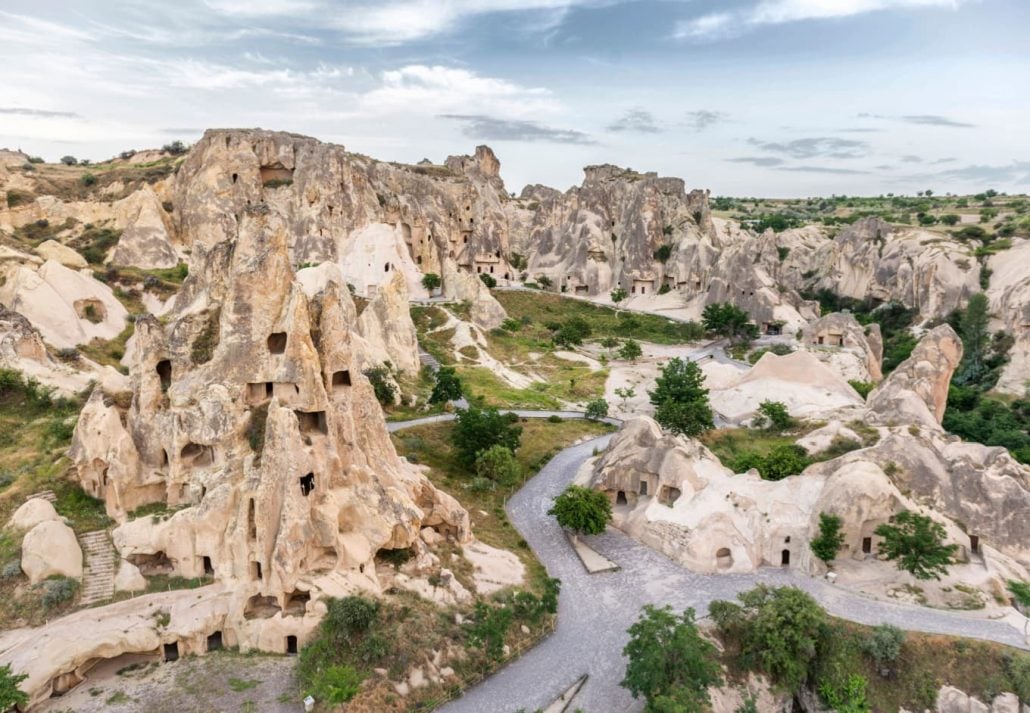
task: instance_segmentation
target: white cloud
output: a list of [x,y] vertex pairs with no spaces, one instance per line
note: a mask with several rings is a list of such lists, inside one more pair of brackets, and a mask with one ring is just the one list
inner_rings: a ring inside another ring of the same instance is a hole
[[678,23],[672,36],[678,39],[717,39],[730,36],[737,36],[757,27],[809,20],[820,20],[849,17],[877,11],[916,8],[944,8],[957,9],[965,0],[762,0],[753,6],[734,12],[712,13]]

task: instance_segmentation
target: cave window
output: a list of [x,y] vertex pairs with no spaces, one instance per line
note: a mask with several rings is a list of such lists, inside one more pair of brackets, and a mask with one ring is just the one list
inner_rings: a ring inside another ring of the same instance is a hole
[[423,262],[423,259],[421,255],[420,255],[416,257],[416,260],[417,264],[421,266]]
[[478,265],[477,264],[476,269],[477,273],[481,273],[482,271],[482,267]]
[[300,478],[300,484],[301,494],[306,497],[314,490],[315,484],[315,477],[313,473],[309,473]]
[[386,262],[384,266],[384,272],[388,273],[389,272],[391,268],[390,263]]
[[717,550],[716,555],[717,567],[721,569],[727,569],[731,567],[733,563],[732,555],[730,549],[724,547]]
[[212,561],[210,556],[203,556],[202,560],[204,572],[205,575],[209,576],[213,576],[215,573]]
[[251,540],[257,539],[256,516],[256,504],[254,499],[250,499],[248,509],[248,535]]
[[246,601],[244,612],[244,618],[247,620],[271,618],[281,611],[275,596],[263,596],[259,594],[251,597]]
[[161,463],[163,467],[167,467],[169,464],[169,457],[167,449],[162,449],[162,463]]
[[307,604],[310,600],[310,593],[305,591],[296,591],[287,595],[285,607],[283,613],[288,616],[303,616]]
[[207,652],[221,650],[223,647],[222,631],[216,631],[207,637]]
[[648,485],[646,481],[641,481],[639,485],[639,494],[645,497],[648,493]]
[[791,542],[791,538],[790,536],[786,536],[784,540],[785,544],[789,544]]
[[616,505],[627,505],[628,503],[627,498],[625,492],[621,490],[617,492],[616,501]]
[[278,332],[270,335],[267,340],[267,348],[271,354],[282,354],[285,352],[287,344],[287,334],[284,332]]
[[232,183],[235,184],[237,183],[238,179],[238,173],[233,173],[232,176]]
[[315,433],[328,434],[326,415],[325,411],[309,412],[295,411],[301,433]]
[[463,244],[467,244],[468,242],[468,236],[466,235],[467,236],[463,236]]
[[494,272],[494,267],[492,264],[489,269],[489,271],[492,275]]
[[349,370],[341,370],[333,372],[331,379],[331,384],[332,390],[336,393],[340,393],[352,385]]
[[156,366],[156,371],[159,377],[162,392],[167,391],[171,384],[172,376],[172,368],[171,361],[166,359],[158,362]]
[[286,653],[289,655],[293,655],[297,654],[298,650],[298,643],[297,636],[293,635],[286,636]]
[[790,563],[790,552],[787,548],[781,551],[781,566],[788,566]]
[[259,405],[265,401],[271,399],[273,394],[273,382],[255,382],[247,384],[246,397],[247,404],[253,406]]
[[262,567],[260,562],[256,561],[251,561],[251,578],[256,581],[260,581],[262,578]]
[[869,555],[872,551],[872,537],[864,537],[862,540],[862,552]]
[[180,457],[186,466],[195,467],[204,467],[210,465],[214,462],[214,454],[212,446],[203,445],[190,442],[183,447],[180,453]]
[[508,272],[504,273],[504,279],[506,280],[510,280],[510,273],[506,273]]
[[970,548],[971,552],[975,553],[979,553],[979,537],[975,535],[970,535]]
[[164,661],[169,662],[176,661],[179,657],[178,642],[173,642],[171,643],[166,643],[163,647]]

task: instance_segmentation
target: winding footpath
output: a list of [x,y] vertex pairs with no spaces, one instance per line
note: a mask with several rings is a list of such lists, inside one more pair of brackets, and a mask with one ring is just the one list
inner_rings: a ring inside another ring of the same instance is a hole
[[[509,501],[506,509],[512,522],[553,577],[561,578],[562,586],[556,631],[527,653],[441,709],[441,713],[513,713],[522,707],[530,711],[545,707],[585,673],[590,677],[571,705],[590,713],[618,713],[642,710],[643,704],[619,686],[627,663],[621,653],[628,639],[627,629],[637,618],[643,604],[670,605],[677,611],[692,606],[700,617],[706,615],[711,601],[731,598],[759,583],[796,586],[809,592],[833,615],[863,624],[890,623],[905,629],[988,640],[1027,649],[1022,633],[1011,625],[953,612],[879,601],[832,586],[825,581],[778,568],[765,568],[755,573],[707,575],[692,572],[614,529],[587,540],[593,548],[622,567],[619,571],[589,576],[554,519],[546,514],[553,500],[574,478],[581,465],[597,450],[606,447],[611,436],[602,436],[561,451]],[[391,432],[420,424],[451,420],[452,414],[389,424]],[[573,412],[514,411],[522,417],[546,417],[554,413],[570,419],[583,416]]]

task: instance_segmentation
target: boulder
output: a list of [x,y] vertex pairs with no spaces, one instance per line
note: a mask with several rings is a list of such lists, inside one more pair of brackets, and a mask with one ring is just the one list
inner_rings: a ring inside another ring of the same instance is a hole
[[8,527],[25,531],[30,530],[40,523],[48,521],[62,521],[50,501],[41,498],[31,498],[17,508],[8,523]]
[[901,363],[882,384],[869,394],[868,403],[871,410],[885,420],[899,422],[913,422],[939,429],[946,407],[950,380],[962,357],[963,349],[961,340],[949,325],[943,323],[923,336],[908,359]]
[[29,530],[22,542],[21,568],[33,585],[51,576],[59,575],[77,579],[81,578],[83,570],[82,552],[74,532],[69,526],[58,520],[48,520],[39,523]]
[[147,583],[139,568],[126,560],[122,560],[119,565],[114,582],[115,590],[121,592],[136,592],[145,590],[147,587]]
[[51,260],[70,268],[78,270],[79,269],[87,268],[88,264],[85,258],[73,249],[62,244],[54,240],[47,240],[36,247],[36,252],[44,261]]

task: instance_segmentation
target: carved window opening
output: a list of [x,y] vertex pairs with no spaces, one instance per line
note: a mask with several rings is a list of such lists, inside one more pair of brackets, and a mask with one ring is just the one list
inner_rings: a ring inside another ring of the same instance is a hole
[[639,494],[645,497],[648,493],[648,485],[646,481],[640,481],[639,486]]
[[725,547],[717,550],[716,555],[716,564],[719,569],[727,569],[733,566],[733,558],[730,549]]
[[869,555],[872,551],[872,537],[864,537],[862,540],[862,552]]
[[289,655],[296,655],[298,652],[298,641],[297,636],[293,635],[286,636],[286,653]]
[[305,612],[307,603],[310,601],[310,593],[305,591],[296,591],[287,595],[285,607],[283,611],[284,615],[289,616],[303,616]]
[[790,563],[790,552],[787,548],[781,551],[781,566],[788,566]]
[[216,631],[207,637],[207,650],[208,652],[220,650],[223,648],[223,640],[221,631]]
[[270,354],[277,355],[282,354],[285,352],[287,344],[287,334],[283,332],[279,332],[277,333],[272,333],[267,340],[267,347]]
[[260,562],[256,561],[252,561],[250,564],[250,571],[252,580],[256,581],[260,581],[262,578],[262,567]]
[[184,465],[190,467],[205,467],[214,463],[214,455],[213,448],[210,446],[189,442],[183,447],[180,453],[180,457]]
[[352,383],[349,370],[339,370],[332,373],[331,386],[334,393],[342,393],[346,388],[350,387]]
[[316,433],[324,435],[328,435],[328,429],[326,415],[326,411],[309,412],[295,411],[299,427],[301,433],[306,434],[312,434]]
[[254,595],[247,600],[244,612],[244,618],[248,620],[259,619],[267,619],[272,617],[281,611],[275,596],[270,596]]
[[172,366],[171,361],[166,359],[158,362],[156,366],[156,371],[159,377],[162,392],[167,391],[171,384],[172,378]]
[[306,497],[315,489],[315,478],[314,473],[308,473],[300,478],[300,487],[302,496]]
[[178,660],[179,656],[179,650],[177,641],[170,643],[163,644],[163,651],[164,661],[169,662]]
[[249,539],[254,540],[257,538],[256,517],[256,504],[254,499],[250,499],[248,507],[248,535]]

